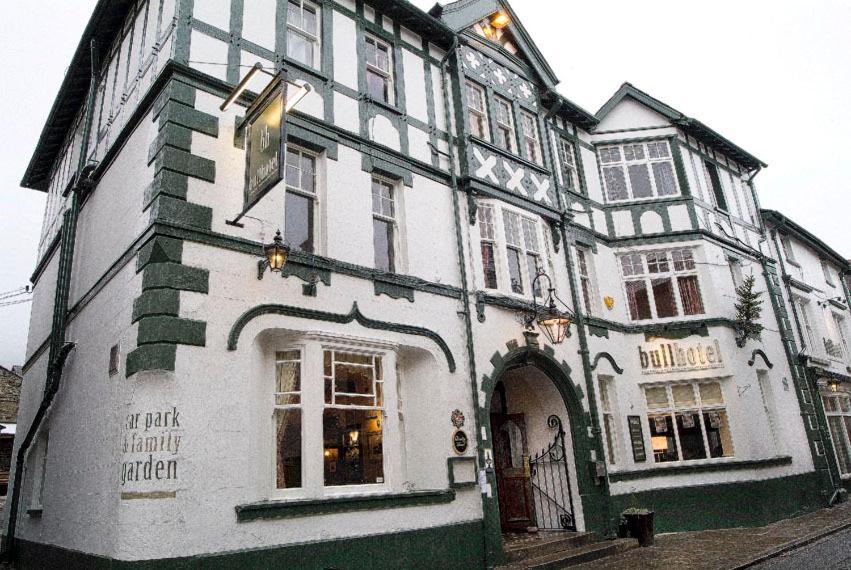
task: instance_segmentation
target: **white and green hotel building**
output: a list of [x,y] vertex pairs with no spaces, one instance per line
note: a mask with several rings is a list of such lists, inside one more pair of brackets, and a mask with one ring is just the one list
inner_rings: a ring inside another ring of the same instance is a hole
[[[96,5],[22,183],[48,195],[38,262],[10,495],[5,508],[4,549],[23,568],[95,567],[482,568],[502,563],[502,529],[533,526],[613,534],[625,507],[654,509],[658,532],[762,524],[838,501],[847,463],[837,461],[835,408],[826,413],[819,395],[827,380],[802,359],[789,304],[791,288],[821,287],[798,277],[782,278],[790,262],[779,254],[760,210],[752,180],[765,164],[709,127],[626,83],[595,115],[557,93],[558,79],[508,4],[495,0],[462,0],[423,12],[403,0],[103,0]],[[312,89],[287,117],[286,177],[235,225],[226,223],[242,210],[246,151],[241,117],[269,78],[261,73],[226,112],[219,107],[256,61]],[[521,316],[532,308],[538,270],[546,271],[559,298],[577,312],[563,344],[524,332]],[[736,342],[734,288],[750,274],[764,293],[762,341]],[[293,250],[281,273],[257,273],[263,247],[279,229]],[[824,300],[847,328],[848,292],[840,285]],[[832,346],[830,378],[847,382],[848,350]],[[838,256],[828,255],[839,284],[849,266]],[[512,20],[499,30],[489,24],[499,10]],[[798,227],[779,219],[780,235]]]

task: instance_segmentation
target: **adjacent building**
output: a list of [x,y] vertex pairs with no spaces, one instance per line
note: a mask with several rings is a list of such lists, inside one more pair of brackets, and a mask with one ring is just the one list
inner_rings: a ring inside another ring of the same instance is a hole
[[809,384],[815,396],[813,404],[818,413],[814,418],[824,435],[825,446],[817,451],[827,457],[835,488],[851,489],[851,355],[849,341],[851,318],[847,280],[851,266],[843,257],[813,234],[779,212],[763,209],[770,254],[779,264],[781,271],[778,287],[781,291],[787,316],[781,325],[789,329],[791,340],[788,346],[794,358],[797,373]]
[[[786,310],[783,259],[770,247],[753,180],[765,163],[710,128],[627,83],[595,114],[558,93],[559,80],[509,5],[495,0],[461,0],[422,12],[406,2],[375,0],[106,0],[97,3],[22,183],[49,195],[39,252],[4,545],[22,567],[71,564],[264,565],[328,568],[492,567],[503,561],[502,532],[541,529],[613,534],[625,507],[655,509],[659,531],[762,524],[836,501],[841,481],[833,454],[841,421],[820,408],[819,392],[800,360]],[[285,114],[286,139],[278,155],[268,136],[275,120],[260,119],[270,78],[256,63],[304,97]],[[764,300],[760,338],[748,338],[735,310],[738,289],[751,275]],[[255,203],[248,198],[282,162],[283,177]],[[253,170],[252,149],[269,152],[270,168]],[[290,249],[283,267],[274,252],[277,231]],[[847,314],[847,297],[828,306]],[[833,264],[838,256],[811,238]]]

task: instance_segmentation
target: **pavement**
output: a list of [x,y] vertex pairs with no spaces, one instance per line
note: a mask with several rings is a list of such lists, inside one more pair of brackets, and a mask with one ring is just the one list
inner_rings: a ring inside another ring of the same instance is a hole
[[664,534],[657,535],[654,547],[634,549],[618,555],[577,566],[583,570],[617,570],[638,568],[652,570],[742,570],[746,568],[757,570],[788,570],[804,568],[824,570],[851,570],[851,501],[841,505],[773,523],[767,526]]

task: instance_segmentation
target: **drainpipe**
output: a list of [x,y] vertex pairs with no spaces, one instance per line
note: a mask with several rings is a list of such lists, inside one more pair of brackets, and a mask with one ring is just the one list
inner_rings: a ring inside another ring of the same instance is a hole
[[[588,341],[582,312],[577,309],[581,306],[577,287],[577,283],[571,250],[573,244],[572,240],[568,240],[569,233],[567,228],[573,221],[573,215],[570,202],[562,193],[556,192],[558,201],[563,213],[560,231],[562,244],[564,251],[568,280],[571,293],[571,300],[575,313],[575,321],[580,348],[578,352],[581,358],[591,421],[591,428],[594,435],[594,449],[596,460],[606,462],[601,440],[602,431],[599,421]],[[604,531],[608,534],[612,534],[612,530],[609,526],[610,512],[610,490],[608,484],[608,477],[597,478],[602,487],[602,508]],[[556,149],[553,148],[553,141],[548,125],[545,120],[547,145],[550,151],[551,163],[555,164]],[[551,109],[547,109],[546,119],[550,119],[562,108],[562,101],[559,97]],[[592,481],[596,478],[596,474],[591,474]],[[590,462],[590,457],[585,459]]]
[[[443,84],[442,92],[444,105],[444,118],[449,136],[447,157],[449,162],[457,252],[462,290],[462,307],[459,313],[463,315],[466,335],[468,361],[473,411],[476,418],[475,432],[477,447],[477,458],[479,466],[485,467],[484,443],[479,415],[478,381],[477,377],[469,292],[460,205],[458,196],[459,192],[454,152],[454,143],[455,135],[452,131],[449,92],[449,76],[447,71],[450,58],[454,55],[457,62],[458,36],[454,35],[450,51],[441,59],[440,67]],[[489,540],[487,534],[483,533],[483,550],[486,566],[491,569],[497,564],[502,562],[501,544],[495,544]],[[490,516],[495,518],[499,515],[493,513],[485,497],[481,495],[483,515],[483,528],[488,528],[484,521]],[[495,480],[492,473],[487,473],[488,482],[495,490]],[[460,129],[462,123],[456,121],[456,126]]]
[[[811,390],[812,402],[819,433],[821,438],[831,486],[835,491],[829,500],[828,506],[832,506],[837,496],[843,489],[837,482],[839,472],[828,429],[826,416],[819,396],[817,383],[810,380],[810,374],[806,365],[802,362],[800,367],[804,369],[803,380]],[[790,284],[787,280],[783,279],[787,294],[792,314],[803,349],[807,349],[805,338]],[[776,228],[771,233],[771,239],[774,245],[781,271],[781,275],[787,275],[784,261],[779,253],[781,250],[778,242]],[[790,364],[793,369],[800,363],[795,362],[787,347],[787,354],[790,358]]]
[[71,204],[64,217],[61,229],[59,266],[54,301],[54,309],[47,371],[42,401],[18,450],[15,465],[15,477],[12,483],[9,504],[9,518],[5,539],[0,550],[0,558],[9,561],[14,559],[16,544],[15,536],[20,499],[21,483],[24,476],[24,465],[29,449],[39,433],[44,419],[49,412],[60,386],[65,362],[76,344],[65,340],[71,277],[72,272],[80,192],[91,187],[90,175],[94,169],[85,165],[93,117],[94,103],[98,85],[97,77],[98,63],[97,42],[92,38],[90,46],[91,77],[89,91],[87,95],[79,161],[72,188]]

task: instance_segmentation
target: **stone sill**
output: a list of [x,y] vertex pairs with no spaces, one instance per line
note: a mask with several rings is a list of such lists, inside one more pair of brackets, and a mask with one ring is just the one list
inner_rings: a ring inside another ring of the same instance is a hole
[[274,500],[235,506],[238,522],[247,522],[264,519],[280,519],[369,510],[377,510],[449,503],[455,499],[455,490],[450,489],[387,494],[335,497],[320,499]]
[[780,456],[775,458],[754,460],[724,461],[710,463],[678,465],[669,467],[656,467],[648,469],[614,472],[609,473],[610,482],[617,482],[666,476],[725,471],[768,468],[792,464],[792,458],[788,456]]

